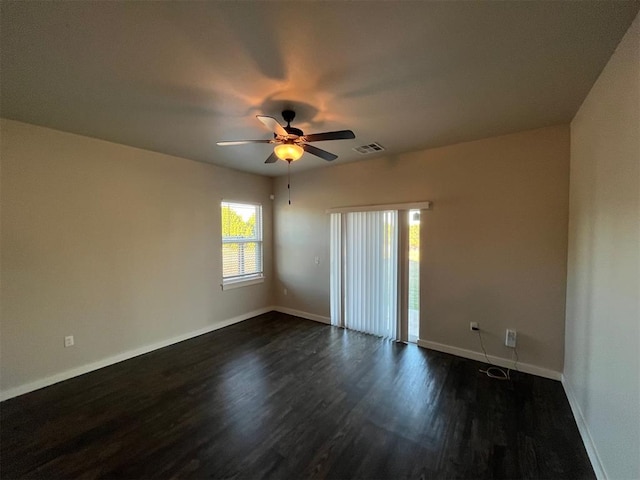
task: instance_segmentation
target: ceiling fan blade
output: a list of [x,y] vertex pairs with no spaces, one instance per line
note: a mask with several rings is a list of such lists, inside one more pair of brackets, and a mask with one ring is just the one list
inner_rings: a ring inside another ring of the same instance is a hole
[[332,161],[339,157],[338,156],[329,152],[311,145],[306,144],[302,144],[302,148],[308,153],[312,154],[321,158],[328,161]]
[[275,163],[278,159],[278,158],[275,153],[276,152],[272,152],[270,156],[266,159],[265,163]]
[[256,114],[256,118],[262,122],[269,130],[281,136],[287,136],[288,132],[283,128],[275,118],[269,116],[257,115]]
[[306,142],[311,142],[331,140],[350,139],[354,139],[355,135],[353,131],[349,130],[342,130],[340,131],[328,132],[312,134],[304,136]]
[[240,145],[258,143],[271,143],[271,140],[238,140],[236,141],[220,141],[215,143],[219,146],[229,146]]

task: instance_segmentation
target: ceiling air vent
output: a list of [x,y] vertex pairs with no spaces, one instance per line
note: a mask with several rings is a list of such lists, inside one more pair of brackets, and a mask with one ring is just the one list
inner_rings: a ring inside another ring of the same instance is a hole
[[379,152],[384,150],[384,147],[378,143],[374,142],[375,143],[372,143],[356,147],[352,149],[363,155],[368,154]]

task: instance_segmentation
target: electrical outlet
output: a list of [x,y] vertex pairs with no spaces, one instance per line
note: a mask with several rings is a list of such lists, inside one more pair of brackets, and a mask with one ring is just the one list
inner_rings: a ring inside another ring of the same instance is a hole
[[72,336],[65,336],[64,339],[64,344],[65,348],[69,347],[74,346],[74,337]]
[[288,291],[287,288],[284,288],[283,292],[286,297],[288,295]]
[[479,326],[478,322],[470,322],[470,330],[473,331],[479,331]]
[[516,348],[517,333],[515,330],[507,329],[506,332],[505,340],[505,344],[507,347]]
[[320,264],[320,260],[318,256],[315,256],[314,261],[316,265],[319,265]]

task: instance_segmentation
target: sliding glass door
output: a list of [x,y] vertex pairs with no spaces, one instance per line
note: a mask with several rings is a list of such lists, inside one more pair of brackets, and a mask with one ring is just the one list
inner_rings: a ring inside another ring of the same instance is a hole
[[352,329],[388,338],[397,339],[399,334],[398,319],[398,211],[367,211],[332,215],[332,323]]
[[420,311],[420,225],[421,209],[408,208],[403,210],[362,211],[331,213],[331,324],[401,341],[417,342],[419,335]]

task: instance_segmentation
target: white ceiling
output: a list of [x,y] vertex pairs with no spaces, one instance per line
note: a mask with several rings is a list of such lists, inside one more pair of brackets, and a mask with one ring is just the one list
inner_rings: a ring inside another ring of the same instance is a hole
[[[308,133],[351,128],[358,138],[313,144],[340,155],[332,164],[369,158],[352,151],[353,147],[377,141],[386,147],[388,155],[561,123],[569,122],[639,9],[638,1],[582,2],[146,2],[1,2],[1,116],[264,175],[280,175],[286,172],[286,163],[264,164],[271,146],[263,144],[233,147],[216,147],[216,140],[267,139],[271,135],[255,118],[256,113],[279,117],[285,106],[298,112],[294,125]],[[332,165],[307,153],[292,168],[300,170]]]

